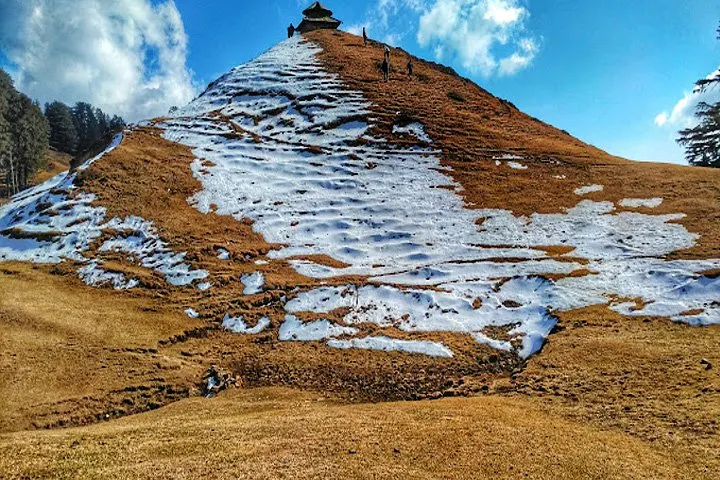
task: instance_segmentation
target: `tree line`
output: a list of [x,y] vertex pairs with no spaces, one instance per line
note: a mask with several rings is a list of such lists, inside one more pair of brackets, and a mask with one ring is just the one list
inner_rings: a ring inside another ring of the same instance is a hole
[[49,145],[50,127],[38,103],[15,90],[12,80],[6,72],[0,70],[0,174],[4,174],[5,193],[14,194],[26,188],[34,172],[46,165],[46,155]]
[[56,101],[45,105],[45,115],[50,127],[50,134],[49,143],[51,147],[59,151],[74,155],[85,151],[110,131],[115,131],[123,127],[125,123],[123,119],[116,115],[111,117],[103,112],[100,108],[96,108],[85,102],[78,102],[72,108],[61,102]]
[[[699,120],[699,124],[695,127],[683,129],[679,133],[678,143],[685,148],[685,157],[689,164],[693,165],[720,168],[720,102],[712,103],[700,102],[696,108],[695,116]],[[696,92],[701,93],[720,86],[720,70],[715,75],[696,81]],[[718,28],[717,37],[720,41],[720,26]]]
[[124,119],[116,115],[110,116],[86,102],[77,102],[73,108],[59,101],[46,104],[43,112],[39,104],[15,89],[12,79],[4,70],[0,69],[0,194],[12,195],[26,188],[35,172],[47,166],[46,154],[49,148],[72,155],[77,155],[87,150],[96,142],[112,131],[116,131],[125,125]]

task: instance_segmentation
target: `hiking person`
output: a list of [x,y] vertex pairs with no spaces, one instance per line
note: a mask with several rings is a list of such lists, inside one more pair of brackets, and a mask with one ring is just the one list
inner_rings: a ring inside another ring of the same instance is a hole
[[413,77],[414,69],[414,64],[411,56],[408,61],[407,68],[408,75],[411,79]]
[[288,38],[292,38],[293,37],[295,32],[295,28],[293,24],[291,23],[287,30]]
[[365,27],[363,27],[362,34],[363,38],[364,46],[367,46],[368,38]]
[[383,75],[384,81],[387,82],[389,81],[390,67],[389,59],[387,55],[386,55],[383,61],[381,68]]
[[386,59],[389,61],[390,55],[390,50],[389,46],[385,45],[384,50],[384,54]]

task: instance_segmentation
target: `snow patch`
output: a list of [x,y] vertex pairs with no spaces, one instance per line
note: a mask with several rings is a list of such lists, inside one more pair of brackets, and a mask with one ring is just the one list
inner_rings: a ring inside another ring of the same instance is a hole
[[101,268],[97,261],[92,261],[87,265],[78,270],[79,278],[88,285],[93,286],[102,286],[109,285],[118,290],[125,290],[135,288],[139,283],[137,279],[126,280],[125,276],[120,273],[109,272]]
[[409,353],[422,354],[433,357],[440,357],[449,358],[453,357],[452,351],[440,343],[428,341],[406,340],[394,339],[384,336],[370,336],[362,338],[355,338],[347,340],[343,340],[333,339],[327,342],[329,347],[341,349],[351,349],[353,348],[371,350],[378,350],[388,352],[397,351],[401,351]]
[[340,326],[327,320],[320,320],[304,323],[294,315],[287,315],[279,331],[279,339],[282,341],[319,341],[335,337],[346,335],[354,335],[358,333],[357,328]]
[[528,169],[528,167],[524,165],[514,161],[511,161],[507,163],[508,166],[513,169],[524,170]]
[[255,335],[260,333],[270,326],[270,321],[268,317],[264,317],[260,318],[254,327],[248,327],[242,316],[236,317],[231,317],[227,313],[222,323],[222,327],[233,332],[233,333]]
[[[287,316],[281,328],[281,340],[322,340],[343,335],[356,336],[360,331],[324,320],[303,323],[295,315],[343,313],[346,325],[371,324],[413,333],[450,332],[469,335],[478,342],[500,350],[514,350],[524,358],[538,351],[556,323],[555,312],[599,304],[610,305],[619,312],[631,312],[629,305],[613,303],[617,297],[644,299],[645,308],[632,314],[655,314],[694,324],[720,323],[720,286],[699,273],[720,266],[720,261],[664,262],[666,254],[693,246],[698,237],[675,222],[684,215],[647,215],[634,212],[616,212],[614,203],[585,200],[561,213],[515,216],[511,211],[492,209],[470,210],[457,192],[462,188],[447,175],[435,151],[416,147],[404,148],[367,135],[372,115],[362,93],[348,89],[336,75],[325,72],[316,57],[319,48],[298,36],[283,42],[255,60],[232,71],[163,125],[166,138],[190,146],[198,159],[192,165],[193,172],[204,188],[188,201],[200,211],[216,213],[253,221],[253,228],[270,243],[283,246],[268,253],[268,258],[281,259],[324,254],[348,266],[337,268],[304,260],[288,260],[299,273],[319,280],[353,274],[369,278],[374,285],[321,287],[299,293],[285,305]],[[567,257],[588,259],[587,266],[568,258],[549,258],[542,247],[563,246],[575,248]],[[208,114],[217,111],[249,133],[228,140],[229,126],[217,122]],[[330,340],[353,349],[378,344],[377,337]],[[586,267],[592,274],[553,281],[541,277],[563,276]],[[604,190],[602,185],[587,185],[574,190],[578,196]],[[518,155],[506,154],[493,158],[497,164],[522,160]],[[490,326],[504,329],[503,339],[493,339],[487,333]],[[683,315],[694,308],[703,312],[694,316]],[[204,168],[203,159],[214,165]]]
[[621,200],[619,204],[624,207],[629,208],[638,208],[642,207],[649,208],[656,208],[660,206],[663,202],[663,198],[651,198],[649,199],[625,199]]
[[[98,253],[113,251],[127,254],[142,266],[160,273],[173,285],[186,285],[207,277],[207,271],[193,270],[183,262],[185,253],[174,253],[159,237],[152,223],[138,217],[106,221],[106,208],[91,205],[96,200],[94,195],[76,191],[77,172],[60,174],[44,183],[14,196],[10,203],[0,208],[0,261],[29,261],[37,263],[57,263],[68,260],[87,264],[78,270],[79,277],[88,284],[99,286],[109,284],[118,289],[129,289],[139,285],[136,280],[125,280],[123,275],[110,273],[101,268],[103,263],[101,257],[87,259],[84,253],[89,251],[92,244],[101,237],[106,230],[117,230],[121,234],[104,242]],[[119,133],[104,152],[89,160],[79,167],[78,171],[84,170],[120,144],[123,137]]]
[[432,143],[432,139],[428,136],[423,125],[418,122],[413,122],[402,126],[397,124],[393,125],[393,133],[398,134],[406,134],[411,135],[415,137],[419,140],[423,142],[428,144]]
[[244,292],[245,295],[251,295],[261,293],[265,282],[264,274],[258,272],[254,272],[254,273],[242,276],[241,281],[245,287]]
[[574,190],[574,193],[579,196],[583,196],[591,193],[603,191],[604,190],[604,186],[595,184],[596,185],[589,185],[578,188]]
[[515,154],[511,154],[507,153],[498,156],[494,156],[493,159],[498,161],[503,160],[524,160],[524,157]]

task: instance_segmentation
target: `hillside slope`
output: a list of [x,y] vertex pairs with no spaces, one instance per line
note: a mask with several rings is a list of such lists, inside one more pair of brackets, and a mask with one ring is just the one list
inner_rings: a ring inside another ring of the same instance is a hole
[[[622,437],[645,454],[638,466],[679,451],[692,477],[718,471],[718,461],[708,453],[719,447],[717,418],[720,413],[720,380],[709,364],[719,365],[720,319],[720,171],[631,162],[611,156],[529,116],[443,68],[417,59],[414,80],[395,72],[387,84],[376,71],[382,48],[341,32],[316,32],[284,41],[255,60],[229,72],[171,118],[157,119],[126,130],[103,152],[69,173],[57,176],[0,206],[0,324],[3,346],[0,395],[12,399],[0,414],[0,448],[11,453],[19,430],[88,424],[157,408],[184,397],[214,392],[219,376],[201,374],[212,365],[242,387],[291,386],[354,402],[487,395],[518,415],[530,404],[538,427],[552,429],[548,418],[563,418],[578,435],[599,438]],[[0,465],[17,474],[33,470],[58,437],[50,435],[23,449],[29,463]],[[475,411],[482,402],[458,399],[457,408]],[[393,63],[404,64],[404,52],[392,51]],[[53,378],[52,389],[32,388]],[[185,400],[179,408],[188,408],[201,400]]]

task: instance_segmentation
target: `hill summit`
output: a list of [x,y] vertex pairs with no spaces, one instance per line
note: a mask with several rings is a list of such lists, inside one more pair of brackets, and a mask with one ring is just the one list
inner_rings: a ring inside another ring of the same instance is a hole
[[88,285],[147,295],[218,327],[219,342],[232,342],[237,354],[222,356],[238,375],[258,384],[329,385],[335,390],[357,390],[372,398],[415,398],[514,370],[542,348],[562,316],[594,307],[627,317],[660,317],[692,325],[720,324],[719,237],[717,200],[699,193],[717,191],[720,179],[716,171],[633,163],[609,155],[523,113],[446,68],[416,58],[412,78],[396,67],[408,61],[409,54],[394,48],[389,55],[395,69],[386,83],[376,69],[384,47],[341,32],[320,31],[289,39],[213,82],[201,96],[172,115],[129,128],[104,152],[76,170],[19,195],[0,210],[0,260],[55,264],[54,271],[75,275]]

